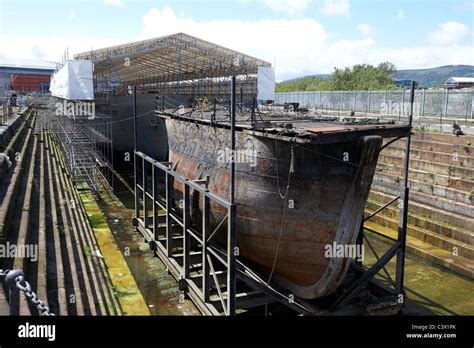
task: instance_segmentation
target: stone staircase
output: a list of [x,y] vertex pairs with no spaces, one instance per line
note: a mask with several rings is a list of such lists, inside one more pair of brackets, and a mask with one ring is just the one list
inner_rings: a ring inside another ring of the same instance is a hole
[[[122,310],[116,297],[107,267],[103,259],[96,255],[97,241],[78,192],[72,181],[63,160],[63,154],[51,134],[43,133],[40,127],[36,127],[37,117],[29,112],[18,132],[18,136],[13,138],[7,148],[13,163],[11,167],[0,180],[0,244],[12,243],[19,247],[37,247],[37,260],[19,257],[4,258],[0,259],[0,269],[21,269],[32,288],[56,315],[122,315]],[[8,288],[0,284],[0,315],[9,315]],[[20,295],[19,315],[38,315],[37,311],[28,302],[25,295]]]
[[[447,134],[425,133],[415,133],[412,137],[409,180],[410,196],[407,249],[420,256],[474,280],[474,136],[456,136]],[[402,169],[405,149],[403,141],[398,141],[385,148],[380,155],[366,210],[367,215],[375,211],[399,195],[403,179]],[[394,204],[368,221],[366,226],[367,230],[381,230],[384,234],[394,237],[397,233],[399,214],[398,207]]]

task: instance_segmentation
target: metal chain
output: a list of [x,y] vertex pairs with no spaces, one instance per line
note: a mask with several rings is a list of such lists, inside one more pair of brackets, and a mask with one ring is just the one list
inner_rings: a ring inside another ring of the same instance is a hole
[[29,282],[25,280],[24,275],[21,271],[17,270],[11,271],[13,270],[6,269],[4,270],[0,269],[0,277],[15,277],[9,281],[7,279],[7,283],[11,288],[12,280],[14,283],[18,289],[25,293],[27,298],[37,309],[43,316],[55,316],[55,314],[51,312],[49,308],[43,301],[38,298],[37,294],[33,291]]

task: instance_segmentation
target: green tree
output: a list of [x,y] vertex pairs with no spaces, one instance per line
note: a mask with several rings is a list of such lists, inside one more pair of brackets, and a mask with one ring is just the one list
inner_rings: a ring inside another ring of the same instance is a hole
[[343,69],[334,68],[334,71],[331,78],[331,90],[371,90],[392,89],[396,87],[392,84],[397,70],[393,63],[385,62],[375,66],[364,64],[359,64],[355,65],[351,68],[347,67]]
[[396,75],[397,70],[395,64],[388,62],[384,62],[376,66],[365,64],[359,64],[341,69],[335,68],[330,79],[326,80],[318,78],[314,76],[308,76],[303,78],[277,83],[276,92],[308,91],[349,90],[377,90],[394,89],[396,88],[393,83],[393,79]]

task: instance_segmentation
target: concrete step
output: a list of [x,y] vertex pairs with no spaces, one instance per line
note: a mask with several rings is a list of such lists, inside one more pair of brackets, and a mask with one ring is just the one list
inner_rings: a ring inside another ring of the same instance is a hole
[[419,132],[415,132],[414,139],[429,142],[441,142],[450,144],[461,145],[467,145],[468,143],[472,144],[470,146],[474,145],[474,136],[470,135],[457,136],[450,134],[436,133],[432,133],[424,132],[426,133]]
[[82,289],[82,299],[85,304],[86,314],[95,315],[116,315],[121,312],[118,305],[112,290],[112,286],[105,267],[105,263],[95,255],[95,251],[99,249],[94,241],[93,232],[88,219],[87,214],[76,190],[72,183],[68,178],[62,156],[59,147],[55,144],[51,142],[51,146],[54,156],[57,160],[58,172],[57,180],[62,190],[67,207],[71,229],[71,245],[74,251],[76,263],[76,268],[80,270],[80,276],[79,281]]
[[[423,160],[412,158],[410,161],[410,168],[432,173],[446,175],[452,177],[456,177],[462,179],[474,180],[474,168],[463,167],[451,164],[439,163],[428,160]],[[393,155],[389,153],[385,153],[384,149],[379,156],[379,163],[385,164],[389,164],[401,167],[403,166],[403,158],[399,156]]]
[[[474,279],[474,264],[472,261],[460,256],[453,255],[453,253],[439,248],[411,236],[407,236],[407,242],[406,247],[407,251],[432,262],[442,267],[457,273],[470,279]],[[374,222],[368,221],[365,225],[366,231],[376,231],[392,238],[397,238],[397,231],[384,227]],[[374,236],[378,239],[382,237]]]
[[[473,245],[474,237],[471,237],[469,232],[461,231],[457,231],[456,235],[462,235],[462,239],[467,241],[466,242],[450,237],[452,231],[449,227],[436,225],[425,219],[419,216],[409,215],[407,228],[408,234],[414,237],[444,250],[455,252],[468,259],[474,260],[474,249]],[[380,225],[394,230],[398,229],[399,218],[398,209],[389,207],[369,220]],[[366,213],[368,215],[382,206],[369,201]],[[432,229],[442,229],[444,233],[438,233]]]
[[75,226],[72,225],[69,218],[70,210],[69,203],[65,197],[65,193],[60,178],[60,173],[61,169],[58,163],[58,155],[51,156],[52,163],[53,189],[55,192],[57,199],[56,203],[57,205],[56,209],[58,213],[58,218],[62,228],[62,232],[60,238],[60,243],[62,252],[63,264],[65,268],[64,272],[66,283],[66,291],[68,299],[73,297],[74,301],[68,301],[68,314],[73,315],[83,315],[87,314],[87,303],[84,302],[82,294],[85,290],[81,286],[81,280],[82,274],[80,266],[77,264],[72,241],[72,237]]
[[[435,163],[450,164],[453,166],[457,166],[469,169],[474,172],[474,151],[465,155],[457,152],[451,153],[436,152],[434,151],[417,149],[411,146],[410,154],[410,158],[413,159],[423,160],[435,162]],[[396,147],[391,145],[386,148],[382,151],[382,154],[387,155],[396,156],[404,159],[405,153],[405,149],[401,147]]]
[[[447,212],[443,210],[427,206],[427,205],[418,203],[412,200],[409,203],[409,215],[413,215],[422,217],[436,226],[442,227],[435,231],[451,238],[459,240],[464,242],[468,242],[468,238],[473,234],[472,227],[474,224],[474,219],[463,216],[458,214]],[[381,206],[386,204],[391,201],[395,197],[376,190],[372,189],[369,195],[369,201],[377,204]]]
[[0,124],[0,145],[4,145],[8,143],[11,137],[13,136],[24,119],[25,116],[22,114],[14,114],[11,119],[10,119],[3,124]]
[[[449,154],[451,155],[456,153],[461,156],[472,156],[474,153],[474,143],[469,140],[465,140],[464,144],[458,144],[447,142],[450,140],[442,141],[424,140],[423,138],[414,134],[412,137],[411,148],[415,150],[420,150],[433,152],[438,153]],[[405,149],[404,142],[395,142],[388,147],[393,148]]]
[[67,283],[65,273],[66,269],[64,264],[61,243],[61,236],[64,232],[59,219],[60,214],[58,211],[58,199],[55,187],[55,182],[56,178],[54,174],[53,167],[52,150],[50,145],[49,138],[46,138],[45,173],[45,188],[47,207],[48,211],[47,218],[47,226],[49,227],[47,233],[48,273],[48,291],[50,300],[50,307],[52,311],[58,315],[68,315],[68,298],[66,289]]
[[[446,174],[436,174],[427,171],[410,168],[409,178],[428,183],[453,189],[466,192],[470,194],[474,187],[474,180],[464,179],[459,178],[450,176]],[[382,174],[387,173],[394,175],[400,178],[403,176],[403,168],[391,164],[379,162],[377,165],[377,172]]]
[[[474,218],[474,210],[471,204],[465,204],[460,202],[456,202],[449,199],[433,196],[435,195],[416,191],[417,190],[410,190],[410,200],[427,205],[428,206],[454,213],[471,218]],[[400,189],[390,184],[385,183],[380,181],[374,181],[372,184],[372,189],[394,196],[398,196],[400,193]]]
[[[6,216],[5,211],[10,212],[4,225],[8,226],[5,237],[9,242],[19,245],[38,245],[38,262],[33,262],[27,259],[6,260],[8,268],[18,268],[23,270],[26,279],[38,295],[56,315],[110,315],[122,313],[114,296],[110,279],[106,279],[107,270],[104,262],[90,253],[96,249],[90,239],[91,228],[77,192],[61,166],[61,156],[52,145],[51,138],[41,133],[32,134],[35,117],[32,122],[22,130],[23,134],[17,137],[19,143],[11,148],[18,152],[21,147],[22,159],[9,176],[7,185],[0,191],[2,204],[2,222]],[[20,296],[20,315],[35,314],[25,297]],[[7,297],[0,286],[0,314],[9,314]],[[107,292],[107,299],[102,300]]]
[[[429,231],[444,237],[453,239],[463,243],[472,243],[474,234],[469,227],[468,229],[445,222],[436,220],[431,217],[419,214],[413,212],[413,205],[409,204],[409,223],[415,226]],[[392,218],[398,221],[399,216],[399,212],[396,202],[382,211],[381,214],[382,215]],[[378,201],[374,200],[373,197],[369,197],[367,208],[372,210],[376,210],[384,205]]]
[[[410,178],[409,176],[409,186],[411,191],[415,191],[433,195],[437,197],[443,198],[468,205],[472,205],[474,210],[474,195],[470,192],[462,191],[455,189],[448,188],[428,182],[420,181],[413,178],[413,176]],[[386,172],[376,172],[374,177],[374,181],[386,183],[397,186],[399,186],[401,182],[401,176]]]
[[8,316],[9,314],[9,305],[7,300],[7,296],[4,291],[3,288],[0,282],[0,316]]

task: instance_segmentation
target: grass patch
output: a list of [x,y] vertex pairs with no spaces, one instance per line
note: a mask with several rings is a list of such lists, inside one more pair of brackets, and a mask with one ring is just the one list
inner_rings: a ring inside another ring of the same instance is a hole
[[449,164],[447,169],[447,173],[449,177],[452,175],[453,167],[451,164]]
[[125,289],[115,285],[113,285],[112,288],[113,292],[118,299],[120,299],[126,297],[135,296],[136,294],[136,292],[132,291],[128,291]]
[[430,178],[433,183],[435,180],[434,173],[430,172],[427,173],[427,174]]

